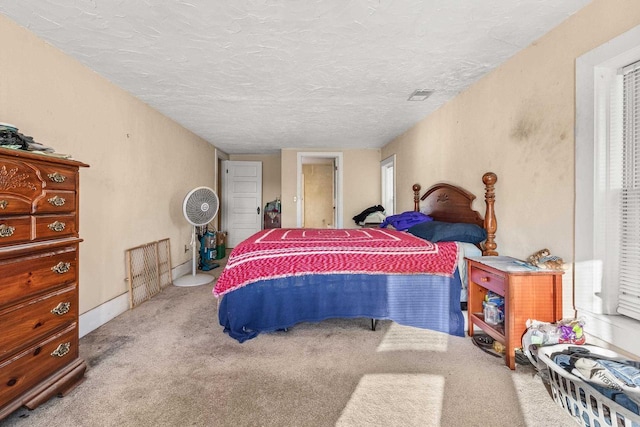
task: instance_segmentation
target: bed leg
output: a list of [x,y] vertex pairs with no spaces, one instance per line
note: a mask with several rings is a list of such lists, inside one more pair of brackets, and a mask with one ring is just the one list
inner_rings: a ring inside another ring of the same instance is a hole
[[374,331],[376,330],[377,323],[377,319],[373,319],[372,317],[371,322],[371,330]]

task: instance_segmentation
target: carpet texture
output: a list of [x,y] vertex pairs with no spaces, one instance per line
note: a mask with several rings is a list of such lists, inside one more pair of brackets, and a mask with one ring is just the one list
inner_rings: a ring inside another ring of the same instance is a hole
[[217,301],[211,294],[213,284],[189,288],[170,287],[138,307],[125,313],[80,340],[80,353],[89,365],[85,381],[63,398],[54,398],[33,411],[22,408],[0,423],[4,426],[264,426],[573,426],[572,418],[555,404],[533,366],[518,366],[515,372],[506,368],[502,359],[486,354],[472,344],[471,339],[403,326],[387,321],[380,322],[377,331],[371,331],[369,319],[330,320],[315,324],[304,323],[284,332],[265,334],[241,344],[225,335],[217,321]]

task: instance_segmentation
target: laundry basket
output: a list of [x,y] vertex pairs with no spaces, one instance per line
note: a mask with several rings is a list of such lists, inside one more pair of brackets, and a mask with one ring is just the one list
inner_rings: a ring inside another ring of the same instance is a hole
[[[554,401],[568,412],[578,424],[589,427],[607,427],[611,426],[640,427],[640,416],[611,400],[605,396],[578,377],[568,372],[551,359],[552,354],[565,350],[573,344],[558,344],[550,346],[539,347],[537,353],[540,368],[544,364],[548,370],[548,377]],[[615,352],[595,346],[585,345],[580,347],[588,348],[592,354],[608,357],[624,358]]]

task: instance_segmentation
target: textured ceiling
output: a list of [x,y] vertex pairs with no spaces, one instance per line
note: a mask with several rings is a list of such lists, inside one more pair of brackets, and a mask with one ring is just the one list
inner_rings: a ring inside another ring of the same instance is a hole
[[[231,153],[268,153],[284,148],[380,148],[490,71],[587,4],[590,0],[374,0],[183,0],[0,0],[0,12],[224,151]],[[406,100],[415,89],[431,89],[436,92],[424,102]]]

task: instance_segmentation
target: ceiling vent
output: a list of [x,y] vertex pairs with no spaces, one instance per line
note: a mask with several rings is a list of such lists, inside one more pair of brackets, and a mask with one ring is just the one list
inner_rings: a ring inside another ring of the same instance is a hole
[[432,90],[424,89],[420,89],[413,92],[408,99],[408,101],[423,101],[427,99],[434,91]]

